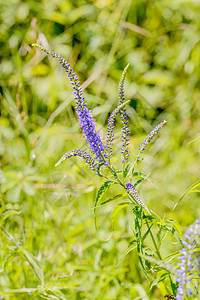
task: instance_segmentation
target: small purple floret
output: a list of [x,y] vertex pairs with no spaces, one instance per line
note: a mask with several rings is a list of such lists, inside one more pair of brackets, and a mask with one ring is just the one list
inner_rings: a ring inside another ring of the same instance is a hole
[[95,170],[97,170],[97,165],[93,159],[88,153],[84,151],[79,149],[74,149],[76,150],[73,150],[64,154],[56,165],[60,164],[62,162],[68,158],[78,156],[83,158],[88,165],[89,163],[90,168],[94,171]]
[[148,214],[152,214],[149,211],[147,207],[142,200],[139,195],[137,191],[134,186],[131,183],[127,183],[125,188],[127,191],[127,192],[131,194],[137,203],[145,209],[148,213]]

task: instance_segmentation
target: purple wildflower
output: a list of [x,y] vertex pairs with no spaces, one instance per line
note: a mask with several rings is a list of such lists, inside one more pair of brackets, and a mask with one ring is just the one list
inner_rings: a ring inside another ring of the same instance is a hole
[[76,150],[73,150],[64,154],[61,158],[56,164],[55,166],[59,165],[62,162],[68,158],[77,156],[82,157],[85,161],[85,162],[89,164],[89,165],[92,170],[96,170],[97,169],[97,165],[90,155],[86,152],[82,150],[78,149],[74,149]]
[[113,148],[114,132],[113,134],[115,120],[117,115],[129,101],[129,100],[120,105],[113,111],[108,120],[107,135],[107,137],[106,142],[107,142],[106,146],[106,150],[108,154],[110,157],[113,152]]
[[85,136],[86,140],[90,147],[92,152],[95,154],[96,158],[99,162],[103,162],[104,161],[103,154],[101,154],[105,151],[105,147],[100,137],[98,132],[96,131],[95,124],[94,120],[90,112],[86,106],[86,104],[84,100],[82,89],[80,85],[80,82],[76,74],[72,69],[69,64],[61,55],[47,49],[43,48],[43,47],[36,44],[32,45],[35,46],[42,50],[50,56],[59,60],[59,62],[68,74],[69,79],[72,85],[73,85],[74,93],[74,98],[76,102],[77,106],[76,108],[79,121],[80,125]]
[[[126,113],[126,109],[124,107],[120,110],[121,122],[123,127],[122,130],[122,142],[121,153],[123,154],[122,161],[123,162],[128,159],[129,154],[128,147],[127,147],[129,144],[129,134],[130,134],[128,122],[128,118]],[[122,74],[119,84],[119,92],[118,90],[119,96],[119,103],[120,105],[124,103],[125,102],[124,89],[124,85],[126,72],[129,65],[129,63],[125,68]]]
[[142,200],[139,195],[137,191],[134,186],[130,183],[127,183],[125,188],[129,194],[130,193],[132,195],[136,202],[146,210],[148,214],[151,214],[147,207]]
[[140,158],[140,153],[142,153],[145,149],[147,146],[156,135],[156,133],[157,135],[159,131],[167,122],[165,119],[164,121],[157,125],[148,135],[144,141],[140,144],[139,149],[140,152],[138,156],[137,155],[139,161]]
[[183,241],[184,248],[183,248],[179,251],[180,255],[178,258],[180,262],[176,264],[178,265],[178,268],[175,273],[176,279],[176,280],[179,284],[178,288],[177,289],[177,294],[176,299],[178,300],[182,300],[185,295],[195,295],[195,285],[191,283],[196,274],[198,278],[200,275],[200,262],[199,251],[195,251],[199,247],[200,239],[200,220],[196,220],[194,225],[191,225],[188,231],[186,232],[185,237],[185,241]]

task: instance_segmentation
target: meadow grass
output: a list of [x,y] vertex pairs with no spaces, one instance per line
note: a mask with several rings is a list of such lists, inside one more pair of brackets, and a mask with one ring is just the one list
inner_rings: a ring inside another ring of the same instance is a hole
[[[8,2],[1,0],[1,20],[1,82],[0,155],[2,176],[1,195],[1,233],[0,298],[7,299],[167,299],[183,292],[189,294],[185,287],[180,287],[180,281],[176,271],[184,265],[190,255],[184,234],[199,217],[199,112],[199,22],[198,13],[200,9],[198,2],[183,1],[170,3],[166,1],[81,1],[76,4],[72,1],[58,2],[12,1]],[[115,169],[110,169],[103,165],[98,167],[99,177],[83,159],[88,146],[79,128],[72,89],[62,68],[40,51],[30,47],[34,43],[38,43],[49,49],[60,52],[78,74],[87,105],[96,121],[95,127],[100,139],[108,142],[108,149],[112,148],[113,156],[108,161]],[[137,160],[138,153],[152,136],[147,135],[164,120],[168,122],[141,155],[142,160]],[[120,96],[130,100],[119,108],[118,85],[123,69],[130,63]],[[130,140],[126,140],[127,130],[123,131],[125,145],[121,154],[121,127],[126,126],[122,109],[126,109],[127,118],[129,122]],[[63,154],[81,148],[81,157],[69,158],[57,167],[55,165]],[[194,279],[187,278],[188,289],[198,290],[199,275],[196,269]],[[127,146],[129,150],[129,163],[125,164],[121,161]],[[124,186],[112,182],[117,179],[124,180]],[[185,299],[198,299],[199,296],[185,295]],[[198,242],[193,255],[195,260],[198,249]],[[110,116],[110,131],[106,128]],[[130,203],[129,195],[135,204]]]

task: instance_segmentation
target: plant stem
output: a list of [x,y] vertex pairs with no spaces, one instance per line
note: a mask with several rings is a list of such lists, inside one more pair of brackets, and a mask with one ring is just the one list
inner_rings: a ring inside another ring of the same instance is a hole
[[155,248],[155,250],[157,254],[159,259],[162,260],[162,258],[158,248],[152,232],[150,227],[149,226],[147,219],[145,221],[148,229],[150,233],[151,238]]

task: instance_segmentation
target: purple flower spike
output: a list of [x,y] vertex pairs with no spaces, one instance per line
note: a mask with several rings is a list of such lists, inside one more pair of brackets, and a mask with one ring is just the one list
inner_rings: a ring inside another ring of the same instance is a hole
[[101,154],[105,151],[105,147],[99,135],[99,134],[96,130],[95,123],[93,118],[85,103],[81,86],[80,87],[80,82],[75,72],[73,72],[72,68],[71,68],[69,63],[59,54],[55,53],[54,52],[44,48],[42,46],[35,44],[32,45],[35,46],[54,58],[57,58],[62,66],[65,70],[68,75],[70,81],[73,86],[74,92],[74,98],[76,102],[77,106],[76,108],[80,126],[85,136],[86,140],[89,145],[91,150],[95,155],[99,163],[104,162],[103,154]]
[[[185,235],[185,239],[189,240],[189,244],[184,241],[183,242],[184,248],[178,252],[182,255],[178,257],[178,258],[180,262],[176,264],[178,267],[175,273],[176,280],[179,285],[177,289],[177,294],[176,299],[179,300],[185,299],[186,298],[182,298],[187,295],[189,296],[194,295],[195,297],[195,289],[196,291],[195,283],[192,284],[192,280],[195,275],[198,279],[200,275],[200,260],[199,251],[195,251],[199,246],[200,240],[200,224],[199,222],[200,220],[196,220],[194,225],[191,225],[189,229],[186,233]],[[192,248],[194,251],[190,251]]]
[[147,146],[156,135],[156,133],[157,135],[159,131],[167,122],[165,119],[164,121],[157,125],[148,135],[144,141],[140,144],[139,149],[140,152],[138,156],[137,154],[137,160],[140,160],[140,153],[142,153],[145,149]]
[[[120,111],[121,122],[123,127],[122,130],[122,142],[121,153],[123,154],[122,161],[123,162],[128,159],[129,153],[128,149],[129,141],[130,138],[129,137],[130,132],[129,130],[128,119],[125,108],[122,108]],[[119,96],[119,105],[123,104],[125,102],[124,89],[124,85],[126,72],[128,68],[129,64],[125,67],[125,68],[122,74],[119,84],[119,92],[118,90]]]
[[139,195],[137,191],[134,186],[130,183],[127,183],[125,188],[129,194],[130,193],[132,195],[136,202],[146,210],[148,214],[151,214],[147,207],[142,200]]
[[115,120],[117,116],[117,115],[123,108],[126,104],[130,102],[129,100],[120,105],[113,111],[108,120],[107,135],[106,143],[107,141],[106,147],[106,151],[108,156],[111,156],[113,152],[113,148],[114,132],[113,134]]
[[90,167],[93,171],[97,169],[97,165],[93,159],[88,153],[84,151],[79,149],[74,149],[76,150],[73,150],[64,154],[61,158],[56,164],[55,166],[59,165],[61,163],[68,158],[77,156],[82,157],[85,161],[85,162],[89,164]]

